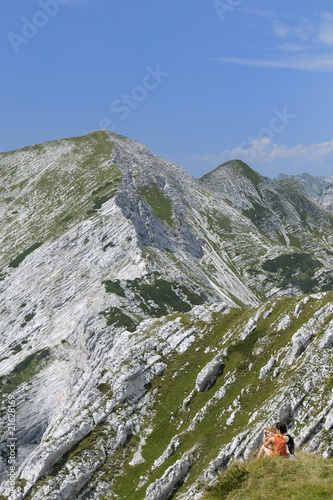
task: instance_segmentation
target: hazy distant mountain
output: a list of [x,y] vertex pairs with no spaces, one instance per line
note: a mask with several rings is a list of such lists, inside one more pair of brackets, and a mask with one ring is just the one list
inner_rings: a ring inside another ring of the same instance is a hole
[[0,365],[1,416],[8,412],[8,401],[15,401],[16,420],[17,480],[14,492],[7,481],[9,429],[6,417],[1,420],[0,468],[1,478],[0,495],[11,500],[78,499],[104,499],[163,500],[173,494],[184,499],[200,498],[200,480],[207,480],[235,457],[247,457],[259,445],[263,427],[279,418],[288,421],[298,445],[330,457],[333,453],[329,432],[333,428],[331,379],[333,336],[333,215],[312,200],[295,179],[284,178],[274,181],[259,175],[243,162],[232,160],[197,180],[175,165],[157,157],[141,144],[103,130],[84,136],[45,143],[0,155],[1,270]]
[[289,178],[295,179],[300,182],[304,189],[307,194],[313,198],[321,194],[325,188],[332,184],[333,184],[333,176],[315,176],[305,173],[298,175],[279,174],[277,180]]
[[315,198],[316,202],[326,209],[332,211],[333,209],[333,184],[331,184],[322,191],[321,194],[316,197]]

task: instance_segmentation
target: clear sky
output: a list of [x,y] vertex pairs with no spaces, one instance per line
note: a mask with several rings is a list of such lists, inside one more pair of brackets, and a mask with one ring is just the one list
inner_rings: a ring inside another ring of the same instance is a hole
[[273,177],[280,172],[293,173],[309,172],[315,175],[333,175],[333,4],[331,0],[38,0],[2,0],[0,21],[1,97],[0,148],[5,151],[58,138],[82,135],[93,130],[106,128],[139,141],[161,157],[176,163],[198,177],[231,158],[240,158],[262,174]]

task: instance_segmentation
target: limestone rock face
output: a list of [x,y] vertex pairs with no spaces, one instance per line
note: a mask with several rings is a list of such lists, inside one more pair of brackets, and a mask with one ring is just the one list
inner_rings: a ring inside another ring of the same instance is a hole
[[218,373],[223,365],[222,357],[218,355],[213,358],[213,360],[208,363],[199,373],[196,380],[195,387],[197,391],[203,391],[207,388],[214,382]]
[[320,348],[324,349],[333,348],[333,321],[331,321],[328,328],[324,334],[322,339],[319,345],[321,347]]
[[146,491],[146,495],[145,500],[166,500],[172,493],[177,484],[182,480],[187,473],[193,462],[193,457],[192,455],[176,462],[174,466],[170,467],[159,480],[149,485]]
[[267,365],[263,366],[260,370],[259,377],[261,379],[265,379],[267,375],[267,372],[271,371],[277,360],[273,357],[268,361]]
[[[296,189],[292,203],[292,192],[258,175],[245,165],[233,165],[197,180],[178,167],[157,157],[142,145],[103,130],[81,138],[64,139],[0,155],[0,172],[4,189],[0,190],[1,237],[0,274],[0,390],[1,394],[0,445],[0,494],[11,500],[65,500],[132,499],[197,498],[197,481],[212,477],[236,458],[246,458],[259,445],[263,427],[285,418],[298,446],[331,457],[332,400],[331,381],[333,296],[329,289],[333,265],[329,252],[333,238],[331,217]],[[16,453],[12,480],[8,444],[15,442]],[[235,188],[225,197],[224,179]],[[310,289],[306,296],[299,297],[305,286]]]

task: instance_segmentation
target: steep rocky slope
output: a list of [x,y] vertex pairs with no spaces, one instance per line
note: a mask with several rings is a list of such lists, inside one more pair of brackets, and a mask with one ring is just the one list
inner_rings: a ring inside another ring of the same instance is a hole
[[[333,303],[330,291],[333,265],[331,259],[332,217],[295,187],[291,190],[261,177],[241,162],[223,166],[199,181],[176,166],[157,157],[137,142],[106,132],[97,132],[81,138],[64,139],[0,155],[0,171],[3,182],[0,194],[1,226],[1,265],[0,368],[2,403],[0,466],[2,483],[0,494],[11,499],[68,499],[131,498],[164,499],[176,486],[179,498],[194,498],[199,476],[211,477],[235,456],[247,456],[258,444],[261,426],[278,416],[287,419],[300,444],[329,456],[333,452],[329,434],[333,422],[331,364]],[[17,450],[16,463],[17,481],[14,491],[8,481],[8,394],[15,401]]]
[[333,209],[333,185],[330,185],[324,189],[315,199],[317,203],[324,207],[326,209],[332,211]]
[[[207,186],[219,197],[227,201],[233,206],[238,209],[254,223],[259,230],[271,239],[284,245],[292,245],[300,248],[305,246],[312,250],[326,242],[326,234],[330,235],[333,220],[331,215],[314,203],[304,192],[297,181],[290,179],[275,181],[260,175],[241,161],[234,160],[220,166],[216,169],[201,178],[202,183]],[[318,239],[314,238],[316,232]]]

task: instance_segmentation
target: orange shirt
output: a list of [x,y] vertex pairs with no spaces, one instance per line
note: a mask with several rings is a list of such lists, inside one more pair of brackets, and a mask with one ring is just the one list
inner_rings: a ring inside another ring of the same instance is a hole
[[273,438],[273,455],[279,455],[284,457],[288,457],[288,454],[285,440],[277,435],[274,435]]

